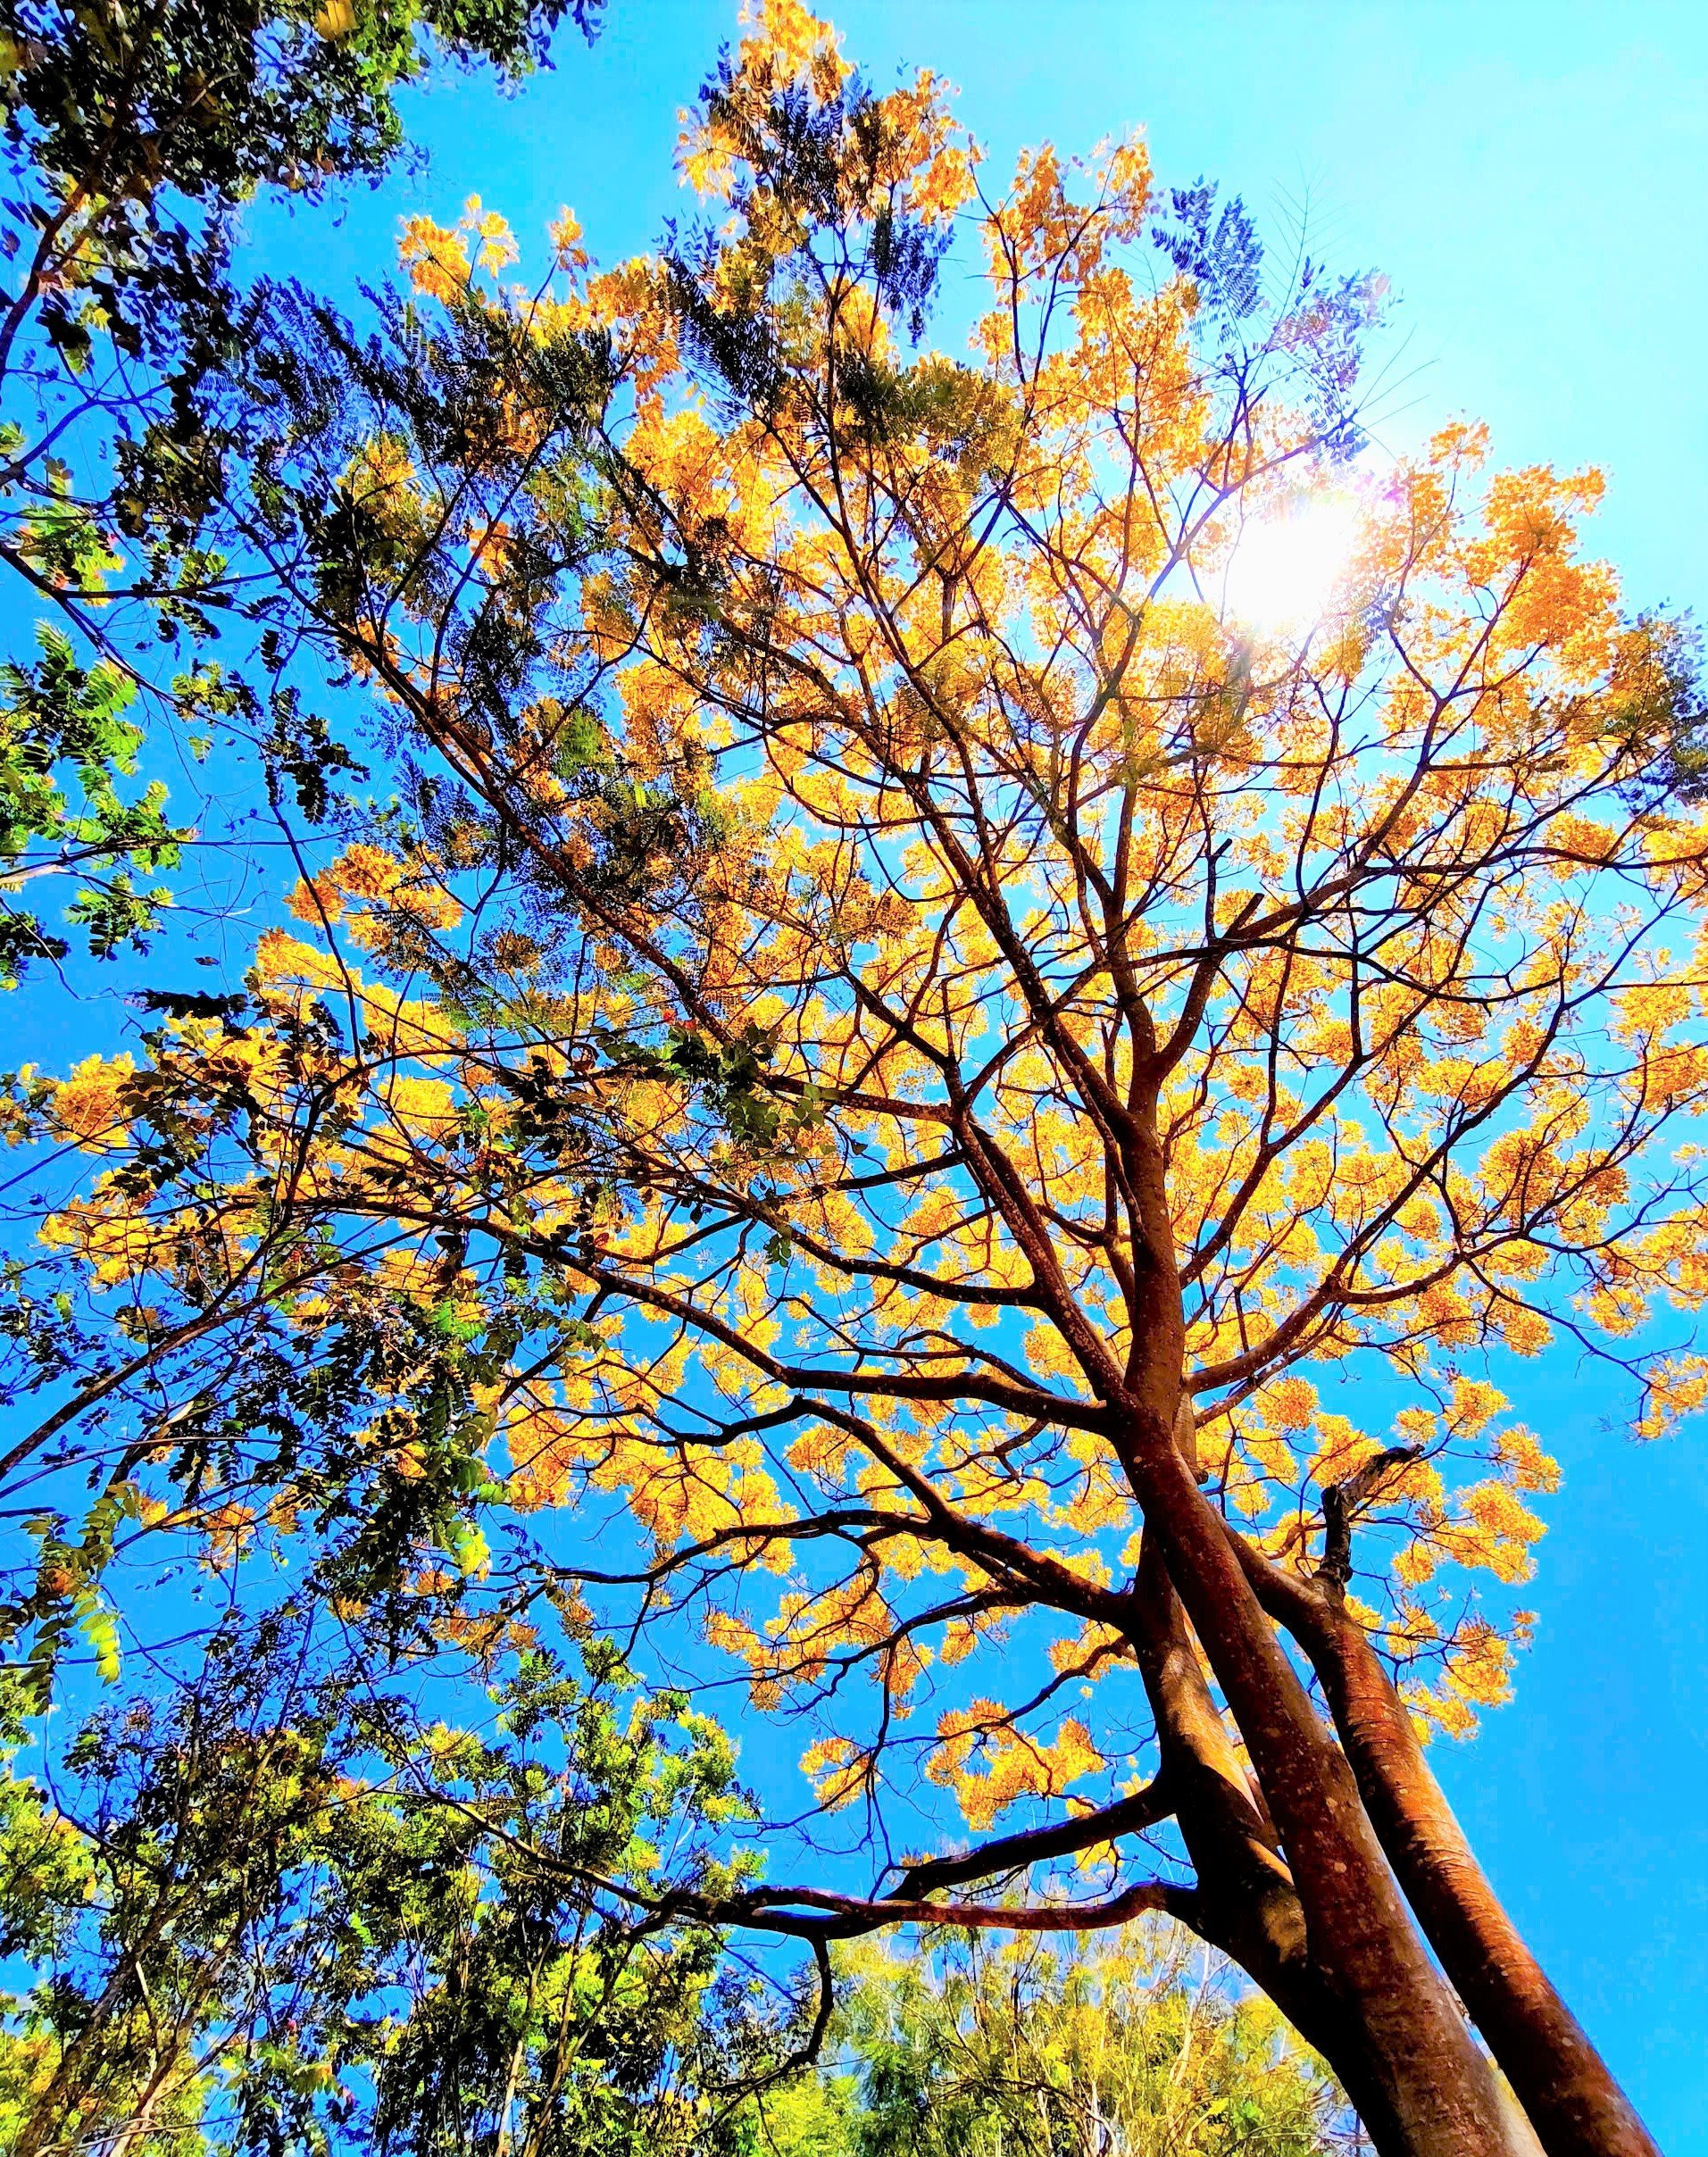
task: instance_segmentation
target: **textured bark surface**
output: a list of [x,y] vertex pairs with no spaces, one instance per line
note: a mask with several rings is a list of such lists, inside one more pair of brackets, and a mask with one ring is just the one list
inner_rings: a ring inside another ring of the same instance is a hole
[[1238,1964],[1331,2065],[1383,2157],[1411,2146],[1389,2110],[1365,2036],[1330,1996],[1310,1961],[1304,1911],[1262,1801],[1244,1770],[1205,1680],[1198,1655],[1154,1538],[1146,1538],[1136,1593],[1135,1645],[1158,1730],[1165,1778],[1196,1879],[1189,1920],[1200,1935]]
[[1548,2157],[1659,2157],[1658,2148],[1584,2030],[1546,1975],[1493,1891],[1423,1755],[1412,1722],[1362,1626],[1330,1587],[1300,1605],[1299,1637],[1318,1671],[1371,1821],[1426,1933],[1537,2131]]
[[[1142,1651],[1154,1702],[1162,1695],[1167,1723],[1195,1732],[1204,1810],[1221,1815],[1214,1829],[1187,1825],[1187,1792],[1181,1791],[1181,1831],[1215,1847],[1199,1878],[1208,1905],[1220,1904],[1219,1878],[1246,1904],[1246,1917],[1229,1925],[1225,1944],[1339,2071],[1384,2157],[1518,2157],[1519,2149],[1491,2071],[1416,1929],[1367,1816],[1349,1764],[1320,1720],[1251,1589],[1223,1525],[1199,1492],[1175,1442],[1173,1412],[1131,1447],[1130,1463],[1156,1551],[1227,1700],[1253,1761],[1279,1851],[1267,1848],[1266,1824],[1249,1794],[1239,1806],[1244,1778],[1223,1731],[1218,1760],[1213,1701],[1193,1702],[1185,1667],[1196,1660],[1184,1628]],[[1297,1917],[1272,1882],[1277,1858],[1282,1861]]]

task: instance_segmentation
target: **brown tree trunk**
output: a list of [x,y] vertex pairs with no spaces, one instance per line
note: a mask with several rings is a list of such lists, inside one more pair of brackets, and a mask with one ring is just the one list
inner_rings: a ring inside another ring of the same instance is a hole
[[1496,1897],[1428,1765],[1410,1716],[1379,1657],[1332,1580],[1308,1583],[1278,1574],[1253,1553],[1246,1568],[1270,1606],[1297,1639],[1319,1675],[1370,1819],[1432,1945],[1532,2123],[1548,2157],[1660,2157],[1656,2145],[1582,2028],[1549,1981]]
[[1135,1597],[1134,1645],[1158,1730],[1163,1778],[1196,1877],[1191,1920],[1202,1936],[1239,1965],[1331,2066],[1382,2157],[1401,2157],[1410,2146],[1388,2108],[1361,2033],[1334,2003],[1310,1962],[1304,1911],[1262,1801],[1248,1781],[1204,1676],[1199,1658],[1154,1538],[1144,1537]]
[[1131,1443],[1121,1449],[1146,1519],[1252,1759],[1302,1911],[1309,1967],[1321,1986],[1327,2012],[1312,2016],[1321,2035],[1300,2024],[1346,2078],[1384,2157],[1514,2157],[1519,2146],[1492,2072],[1415,1927],[1368,1818],[1350,1765],[1319,1718],[1255,1596],[1224,1525],[1199,1491],[1173,1439],[1174,1402],[1161,1415],[1135,1412]]

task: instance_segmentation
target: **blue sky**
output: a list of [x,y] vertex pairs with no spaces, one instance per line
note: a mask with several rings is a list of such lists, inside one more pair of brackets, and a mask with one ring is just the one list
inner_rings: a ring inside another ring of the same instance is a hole
[[[1599,537],[1637,602],[1708,607],[1708,434],[1698,415],[1708,283],[1708,9],[1687,6],[1334,0],[851,0],[836,13],[850,55],[881,86],[903,65],[931,64],[962,87],[961,114],[1002,169],[1020,145],[1048,137],[1067,151],[1143,123],[1164,181],[1219,178],[1275,229],[1304,214],[1311,249],[1342,269],[1382,268],[1398,299],[1383,441],[1397,447],[1456,412],[1487,419],[1502,462],[1597,462],[1612,481]],[[1523,1372],[1517,1407],[1567,1466],[1533,1597],[1542,1617],[1514,1705],[1437,1765],[1497,1886],[1645,2111],[1663,2147],[1708,2153],[1708,1680],[1703,1610],[1708,1582],[1708,1430],[1644,1450],[1620,1436],[1600,1378],[1554,1362]],[[612,0],[607,29],[591,54],[565,36],[555,71],[507,101],[479,79],[438,86],[410,111],[426,166],[347,204],[333,229],[317,213],[257,215],[252,238],[259,261],[345,295],[387,261],[400,212],[422,208],[447,219],[471,190],[510,217],[527,246],[562,202],[573,205],[603,262],[646,246],[686,204],[671,170],[677,114],[733,26],[735,0]]]

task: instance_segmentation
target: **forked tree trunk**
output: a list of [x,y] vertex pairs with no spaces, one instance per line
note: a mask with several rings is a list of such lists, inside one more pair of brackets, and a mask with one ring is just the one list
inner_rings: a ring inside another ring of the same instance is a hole
[[1408,2147],[1399,2123],[1391,2115],[1362,2035],[1337,2008],[1311,1961],[1303,1909],[1262,1802],[1247,1779],[1203,1672],[1198,1653],[1153,1536],[1143,1542],[1135,1598],[1134,1645],[1158,1729],[1162,1778],[1196,1875],[1191,1920],[1200,1935],[1241,1968],[1332,2067],[1383,2157]]
[[[1504,2091],[1418,1930],[1388,1857],[1393,1848],[1421,1906],[1437,1913],[1462,1970],[1486,1953],[1493,1933],[1475,1920],[1498,1909],[1479,1874],[1485,1911],[1448,1862],[1439,1815],[1429,1813],[1420,1778],[1387,1770],[1397,1738],[1368,1678],[1378,1660],[1336,1656],[1343,1730],[1356,1731],[1362,1778],[1320,1717],[1257,1593],[1262,1565],[1197,1486],[1194,1418],[1180,1406],[1185,1330],[1163,1158],[1153,1123],[1130,1162],[1143,1228],[1133,1251],[1143,1288],[1133,1314],[1135,1343],[1121,1382],[1103,1387],[1113,1417],[1112,1438],[1161,1566],[1193,1629],[1254,1770],[1264,1814],[1302,1916],[1304,1952],[1269,1957],[1265,1942],[1228,1938],[1230,1951],[1337,2070],[1383,2157],[1534,2157],[1536,2140],[1528,2099],[1546,2078],[1535,2043]],[[1133,1595],[1136,1635],[1156,1636],[1140,1653],[1168,1765],[1171,1710],[1162,1664],[1183,1661],[1169,1632],[1168,1609],[1143,1557]],[[1560,2145],[1552,2157],[1655,2157],[1651,2145],[1621,2098],[1586,2141]],[[1534,1961],[1507,1955],[1481,1990],[1508,2012]],[[1193,1852],[1203,1886],[1241,1860],[1227,1836],[1219,1848]],[[1604,2070],[1573,2022],[1575,2065]],[[1551,1991],[1529,1995],[1528,2008],[1562,2007]],[[1204,1721],[1221,1721],[1204,1687]],[[1379,1836],[1365,1795],[1389,1830]],[[1393,1801],[1398,1789],[1412,1795],[1411,1810]],[[1538,2015],[1521,2024],[1535,2040]]]
[[1261,1597],[1299,1642],[1319,1676],[1370,1819],[1433,1946],[1533,2124],[1547,2157],[1659,2157],[1658,2148],[1582,2028],[1550,1982],[1495,1895],[1427,1762],[1410,1715],[1366,1634],[1332,1579],[1308,1584],[1280,1574],[1252,1553],[1246,1566]]
[[1366,1811],[1349,1762],[1321,1720],[1257,1600],[1224,1525],[1198,1489],[1173,1440],[1174,1403],[1162,1413],[1135,1412],[1123,1457],[1156,1545],[1251,1756],[1302,1914],[1308,1981],[1295,1986],[1286,1971],[1276,2001],[1341,2075],[1383,2157],[1523,2157],[1523,2145],[1485,2058],[1416,1928]]

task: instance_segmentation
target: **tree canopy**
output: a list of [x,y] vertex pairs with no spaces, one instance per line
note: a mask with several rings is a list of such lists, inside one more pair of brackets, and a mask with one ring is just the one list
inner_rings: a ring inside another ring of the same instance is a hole
[[738,1978],[720,1978],[714,1935],[638,1922],[620,1898],[622,1886],[716,1883],[706,1836],[744,1807],[727,1738],[678,1695],[646,1696],[614,1656],[593,1650],[585,1671],[538,1653],[526,1657],[469,1724],[422,1714],[396,1672],[388,1679],[351,1652],[372,1642],[346,1632],[333,1655],[300,1609],[221,1627],[193,1682],[104,1710],[68,1748],[63,1780],[46,1787],[12,1765],[23,1730],[8,1702],[8,1773],[0,1785],[0,1936],[35,1980],[8,1999],[0,2049],[0,2117],[20,2157],[102,2145],[117,2153],[406,2151],[418,2157],[734,2149],[736,2104],[790,2065],[791,2014],[762,2011]]
[[[372,695],[400,781],[388,810],[337,809],[237,996],[162,995],[141,1051],[15,1085],[13,1136],[80,1154],[19,1287],[18,1373],[52,1404],[5,1458],[14,1478],[94,1477],[92,1511],[43,1510],[36,1568],[10,1608],[43,1684],[73,1626],[99,1627],[109,1558],[192,1531],[222,1566],[310,1543],[321,1591],[496,1653],[563,1608],[801,1730],[802,1803],[779,1805],[767,1874],[671,1891],[671,1919],[828,1944],[897,1924],[1080,1932],[1166,1911],[1239,1963],[1334,2068],[1383,2152],[1508,2151],[1523,2145],[1461,1998],[1552,2157],[1653,2145],[1479,1875],[1419,1745],[1506,1698],[1551,1458],[1505,1397],[1552,1344],[1585,1353],[1650,1435],[1702,1403],[1703,1179],[1689,1133],[1708,1087],[1696,961],[1708,858],[1688,634],[1623,605],[1614,573],[1583,548],[1596,475],[1497,471],[1469,424],[1378,475],[1361,456],[1359,367],[1379,282],[1270,262],[1244,210],[1204,187],[1159,191],[1137,137],[1071,165],[1045,147],[996,187],[932,74],[879,96],[795,0],[771,0],[709,81],[682,151],[708,210],[649,257],[596,272],[567,220],[540,279],[512,283],[516,241],[490,211],[405,230],[403,294],[359,330],[302,292],[264,295],[212,393],[229,544],[264,567],[263,639],[304,638]],[[1321,613],[1278,626],[1240,598],[1241,544],[1327,494],[1355,534]],[[956,237],[982,257],[984,298],[959,359],[926,341]]]
[[0,11],[0,152],[8,175],[0,242],[10,266],[0,304],[0,562],[51,614],[38,629],[39,656],[8,662],[0,682],[0,863],[11,872],[0,929],[0,970],[12,984],[32,960],[62,960],[71,947],[52,921],[9,895],[29,885],[73,879],[66,914],[98,959],[155,934],[170,887],[136,880],[178,868],[195,828],[167,818],[168,781],[157,773],[134,788],[150,706],[180,757],[204,758],[220,733],[267,734],[267,699],[207,648],[232,597],[229,560],[197,542],[199,524],[220,486],[220,451],[199,411],[203,382],[235,335],[242,306],[232,253],[241,206],[271,192],[318,201],[343,183],[379,178],[405,148],[396,96],[436,63],[486,63],[514,80],[545,61],[552,30],[567,12],[587,37],[596,34],[604,0],[326,0],[325,5],[205,5],[202,0],[9,0]]
[[[1031,2153],[1132,2152],[1134,2157],[1158,2157],[1179,2149],[1303,2157],[1330,2145],[1341,2115],[1337,2094],[1311,2061],[1289,2045],[1272,2009],[1256,1997],[1231,1997],[1212,1962],[1179,1937],[1167,1948],[1143,1925],[1125,1933],[1049,1946],[1032,1936],[991,1946],[980,1934],[906,1956],[868,1946],[845,1958],[849,1990],[831,2032],[854,2070],[853,2125],[863,2157],[904,2153]],[[812,2114],[847,2100],[845,2082],[787,2085],[768,2109],[789,2103]]]

